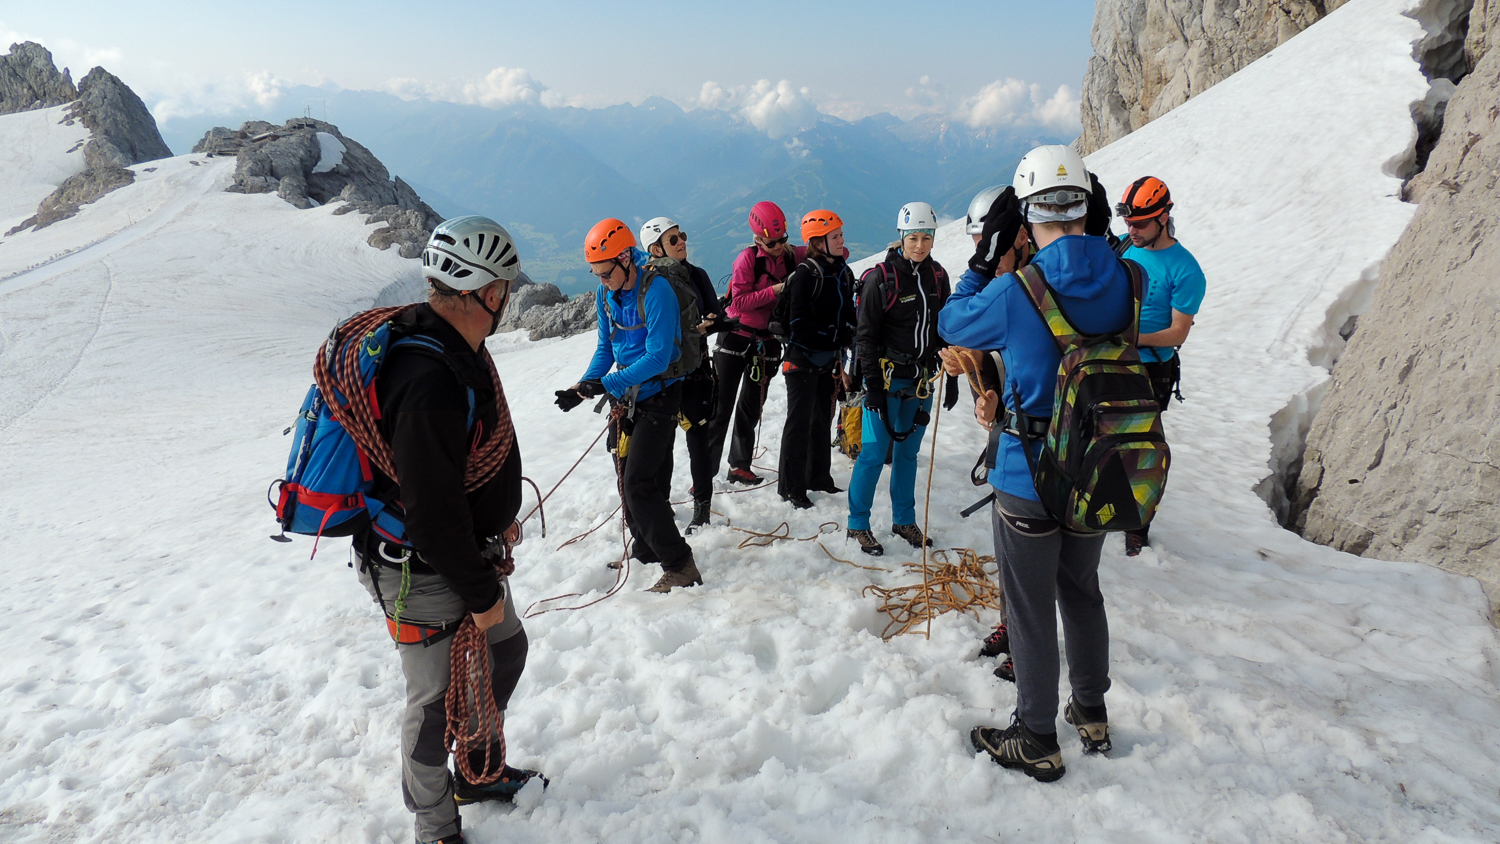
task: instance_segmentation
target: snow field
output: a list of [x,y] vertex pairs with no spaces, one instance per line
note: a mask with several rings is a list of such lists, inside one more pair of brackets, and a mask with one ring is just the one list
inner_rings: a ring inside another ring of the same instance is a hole
[[[691,537],[706,585],[664,596],[642,594],[657,569],[635,565],[622,593],[595,607],[528,619],[531,655],[506,723],[513,764],[543,767],[553,786],[527,789],[515,806],[464,809],[470,841],[1204,841],[1494,841],[1500,831],[1496,636],[1474,583],[1426,566],[1359,559],[1309,544],[1277,527],[1251,488],[1269,472],[1268,420],[1325,376],[1307,358],[1326,338],[1327,315],[1395,238],[1410,212],[1379,168],[1411,139],[1408,103],[1425,86],[1408,54],[1418,29],[1394,0],[1355,0],[1264,60],[1091,159],[1113,192],[1144,171],[1166,178],[1178,198],[1180,234],[1208,271],[1210,293],[1185,355],[1185,402],[1167,414],[1176,462],[1153,548],[1131,561],[1109,540],[1102,571],[1112,624],[1111,756],[1082,757],[1071,734],[1061,734],[1068,776],[1045,787],[973,754],[968,729],[1007,721],[1015,693],[973,655],[993,618],[940,617],[930,638],[878,639],[885,622],[863,587],[912,583],[898,565],[915,557],[885,534],[889,498],[878,493],[874,523],[889,551],[876,573],[831,560],[811,541],[744,549],[732,525],[806,536],[846,516],[844,497],[813,493],[816,509],[792,512],[770,490],[715,496],[716,526]],[[11,646],[0,667],[0,837],[7,841],[410,841],[396,764],[402,676],[378,613],[347,567],[347,542],[276,544],[263,490],[285,463],[287,426],[309,382],[312,353],[331,326],[417,266],[368,247],[358,216],[295,210],[275,197],[223,194],[233,162],[186,155],[46,230],[0,239],[0,518],[11,528],[0,634]],[[613,523],[561,552],[562,541],[602,522],[618,502],[609,458],[598,446],[548,504],[548,537],[531,521],[513,581],[520,604],[571,591],[599,598],[613,583],[620,536]],[[594,335],[531,344],[513,335],[490,340],[510,400],[527,474],[549,490],[604,425],[586,406],[562,415],[551,400],[584,370]],[[983,439],[964,402],[938,419],[931,531],[941,545],[992,550],[984,515],[960,521],[956,511],[984,493],[965,481]],[[773,466],[786,403],[777,382],[763,423],[764,466]],[[938,256],[957,277],[970,249],[958,226],[939,231]],[[674,500],[686,499],[686,453],[679,440]],[[822,540],[832,554],[857,559],[839,532]],[[835,479],[846,486],[849,462],[835,456]],[[1305,158],[1279,157],[1293,138]],[[1335,59],[1364,70],[1327,73]],[[14,275],[60,251],[69,256]]]
[[79,120],[65,126],[70,105],[0,116],[0,131],[6,142],[0,149],[0,235],[36,213],[38,204],[69,177],[85,169],[83,147],[91,135]]

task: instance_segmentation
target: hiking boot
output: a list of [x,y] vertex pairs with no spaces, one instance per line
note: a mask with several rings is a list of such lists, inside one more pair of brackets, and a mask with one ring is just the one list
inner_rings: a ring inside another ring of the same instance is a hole
[[1019,770],[1041,782],[1052,782],[1061,778],[1066,771],[1055,734],[1036,734],[1020,722],[1018,715],[1013,714],[1011,726],[1003,730],[990,727],[978,726],[969,734],[975,750],[988,753],[995,762],[1003,767]]
[[687,528],[686,533],[690,535],[695,532],[697,528],[709,525],[711,512],[710,503],[706,502],[695,502],[693,506],[693,513],[691,521]]
[[467,840],[460,831],[436,840],[425,842],[417,840],[416,844],[466,844]]
[[814,506],[813,502],[809,499],[805,493],[791,493],[781,495],[782,500],[790,503],[796,509],[809,509]]
[[984,639],[980,654],[984,657],[993,657],[1003,653],[1009,653],[1009,639],[1006,625],[1002,623],[996,626],[993,632]]
[[1147,544],[1145,535],[1141,533],[1133,531],[1127,531],[1125,534],[1125,548],[1127,557],[1134,557],[1139,555],[1143,547]]
[[917,524],[905,524],[903,525],[892,525],[891,529],[894,534],[906,540],[915,548],[932,547],[933,543],[930,538],[924,536]]
[[809,486],[808,491],[816,491],[831,494],[837,494],[843,492],[831,479],[822,484]]
[[998,678],[1008,682],[1015,683],[1016,679],[1014,668],[1013,657],[1007,656],[996,668],[993,673]]
[[744,485],[755,485],[761,483],[762,478],[747,469],[739,468],[731,468],[727,475],[727,479],[732,482]]
[[1064,710],[1064,720],[1075,727],[1080,736],[1085,753],[1103,753],[1112,749],[1107,722],[1107,710],[1103,704],[1096,707],[1086,707],[1079,704],[1071,696]]
[[875,538],[871,530],[864,530],[848,529],[846,534],[847,538],[854,539],[859,543],[861,551],[869,556],[883,556],[883,547]]
[[454,775],[454,793],[455,801],[459,806],[488,801],[512,802],[526,783],[534,779],[540,779],[544,789],[551,783],[539,771],[520,769],[506,765],[499,780],[487,785],[469,784],[459,772]]
[[674,588],[701,585],[703,581],[694,561],[691,557],[686,565],[681,569],[673,571],[665,571],[657,583],[645,591],[659,593],[668,593]]

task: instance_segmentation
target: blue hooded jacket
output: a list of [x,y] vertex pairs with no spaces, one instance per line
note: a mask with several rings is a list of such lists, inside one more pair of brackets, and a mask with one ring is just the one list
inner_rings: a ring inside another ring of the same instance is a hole
[[[981,350],[999,350],[1006,368],[1003,405],[1014,410],[1014,393],[1019,390],[1024,414],[1050,419],[1061,354],[1053,337],[1014,273],[987,281],[971,269],[966,272],[938,316],[939,333],[949,344]],[[1121,330],[1132,319],[1129,276],[1104,238],[1084,235],[1070,235],[1060,238],[1038,252],[1033,260],[1057,294],[1065,314],[1077,329],[1089,335]],[[989,483],[998,490],[1020,498],[1039,501],[1021,442],[1016,436],[1002,435]],[[1042,443],[1033,442],[1033,459],[1040,453]]]
[[[644,315],[638,313],[636,288],[611,293],[601,283],[596,292],[598,335],[596,351],[582,380],[601,379],[605,388],[612,396],[623,398],[632,386],[640,385],[636,400],[644,400],[658,393],[667,385],[681,379],[668,381],[652,380],[663,373],[671,363],[680,357],[681,318],[677,297],[671,283],[666,278],[656,278],[650,285],[644,299]],[[631,247],[632,258],[638,269],[638,279],[643,279],[649,254]]]

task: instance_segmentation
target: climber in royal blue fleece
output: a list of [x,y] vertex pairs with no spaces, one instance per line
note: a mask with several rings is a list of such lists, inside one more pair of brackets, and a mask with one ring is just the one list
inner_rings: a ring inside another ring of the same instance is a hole
[[[1054,781],[1065,772],[1056,732],[1060,664],[1056,625],[1061,610],[1072,694],[1063,715],[1078,730],[1087,752],[1109,749],[1104,693],[1109,689],[1107,619],[1097,571],[1105,534],[1082,535],[1063,531],[1041,504],[1021,441],[1003,412],[994,424],[1004,426],[989,483],[996,489],[992,526],[1007,608],[1007,627],[1017,689],[1016,711],[1010,728],[976,727],[970,735],[973,745],[1007,768],[1016,768],[1041,781]],[[1036,148],[1021,161],[1012,187],[995,199],[969,268],[938,316],[941,338],[955,346],[1000,352],[1004,365],[1004,395],[983,397],[1011,411],[1018,393],[1025,417],[1044,426],[1050,421],[1061,354],[1047,327],[1013,272],[994,277],[1001,258],[1015,250],[1025,224],[1039,250],[1031,260],[1056,292],[1068,320],[1088,334],[1118,332],[1132,320],[1132,300],[1128,275],[1105,238],[1085,234],[1089,200],[1096,186],[1076,152],[1059,144]],[[1039,454],[1042,436],[1031,440]]]
[[[621,220],[608,218],[595,226],[587,236],[585,253],[593,274],[601,280],[596,295],[598,334],[597,349],[580,383],[557,393],[557,404],[567,411],[587,398],[606,392],[621,412],[612,423],[611,449],[618,457],[625,520],[633,538],[631,554],[643,562],[661,562],[664,574],[649,591],[664,593],[675,587],[702,584],[691,548],[677,529],[668,496],[673,467],[672,454],[682,393],[681,377],[661,377],[679,356],[682,333],[680,305],[672,284],[645,267],[651,256],[636,248],[634,236]],[[645,284],[643,298],[637,286]]]

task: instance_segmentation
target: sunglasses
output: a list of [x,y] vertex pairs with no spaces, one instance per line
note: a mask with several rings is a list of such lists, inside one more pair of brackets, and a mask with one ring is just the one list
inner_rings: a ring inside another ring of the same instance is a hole
[[790,237],[785,235],[777,239],[756,238],[764,247],[774,247],[786,244]]
[[1159,217],[1154,217],[1141,220],[1125,220],[1124,222],[1128,229],[1135,230],[1142,230],[1152,223],[1155,222],[1159,223]]
[[666,235],[667,244],[675,247],[680,243],[687,244],[688,236],[686,232],[678,232],[680,233]]
[[591,270],[589,273],[602,281],[608,280],[613,274],[618,267],[618,263],[613,263],[605,272],[596,272]]

